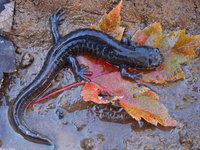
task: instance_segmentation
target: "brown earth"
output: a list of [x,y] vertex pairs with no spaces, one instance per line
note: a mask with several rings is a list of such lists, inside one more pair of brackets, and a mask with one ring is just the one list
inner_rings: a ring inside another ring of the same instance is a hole
[[[164,104],[168,110],[170,115],[181,124],[175,128],[167,128],[160,126],[156,127],[144,121],[144,125],[140,128],[137,122],[133,119],[121,108],[84,102],[80,95],[81,87],[74,88],[63,92],[52,97],[45,101],[30,108],[26,114],[26,121],[30,127],[46,135],[52,139],[57,149],[62,150],[84,149],[87,150],[112,150],[153,149],[183,149],[187,150],[191,149],[196,150],[200,148],[200,70],[200,58],[198,57],[181,66],[185,74],[185,79],[176,82],[158,86],[152,85],[151,88],[161,95],[160,103]],[[59,29],[62,36],[76,29],[88,27],[92,24],[97,24],[104,13],[109,11],[118,4],[119,0],[27,0],[16,0],[13,29],[11,33],[7,33],[18,49],[16,55],[17,72],[6,76],[1,90],[0,109],[0,149],[8,148],[19,150],[24,150],[49,149],[49,147],[24,140],[22,136],[18,135],[9,125],[7,113],[9,103],[14,100],[19,92],[27,85],[31,82],[40,70],[52,42],[49,19],[50,15],[54,13],[57,8],[61,8],[66,11],[64,15],[65,19]],[[126,27],[126,36],[130,38],[137,29],[143,28],[155,22],[161,22],[164,32],[166,33],[173,30],[186,29],[187,34],[200,34],[200,0],[165,0],[159,1],[147,0],[124,0],[121,15],[122,18],[121,25]],[[51,91],[68,85],[76,81],[73,75],[68,69],[63,69],[52,83],[52,86],[48,89],[46,93]],[[34,57],[34,62],[28,67],[24,68],[21,64],[22,56],[27,52]]]

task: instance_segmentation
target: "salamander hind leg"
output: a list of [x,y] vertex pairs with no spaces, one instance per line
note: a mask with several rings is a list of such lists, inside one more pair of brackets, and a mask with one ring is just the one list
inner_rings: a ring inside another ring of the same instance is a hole
[[57,43],[60,38],[60,35],[58,29],[58,25],[62,24],[62,22],[64,19],[64,17],[61,18],[61,17],[64,13],[64,11],[60,12],[61,9],[59,8],[50,19],[51,19],[51,27],[53,38],[53,44]]
[[92,72],[86,71],[88,68],[89,67],[85,67],[82,65],[80,66],[77,61],[73,56],[68,56],[67,59],[66,63],[67,67],[70,67],[75,76],[77,81],[80,82],[82,80],[90,81],[90,79],[86,78],[85,75],[92,75]]
[[121,71],[120,72],[122,77],[124,77],[124,78],[132,80],[136,82],[137,83],[139,82],[137,80],[141,78],[141,73],[136,73],[136,71],[135,71],[132,73],[128,71],[125,65],[121,65],[120,67]]

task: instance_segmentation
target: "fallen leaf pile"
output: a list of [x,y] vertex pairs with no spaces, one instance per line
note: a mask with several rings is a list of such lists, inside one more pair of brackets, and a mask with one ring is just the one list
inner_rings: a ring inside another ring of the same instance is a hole
[[[82,90],[81,96],[82,94],[84,101],[91,101],[102,104],[111,103],[116,104],[116,102],[120,105],[134,118],[139,121],[143,118],[148,122],[155,125],[160,124],[164,126],[177,126],[177,121],[173,119],[169,116],[168,112],[164,105],[159,103],[159,95],[152,91],[147,87],[142,86],[140,87],[135,83],[122,78],[120,74],[119,69],[105,62],[92,58],[84,56],[79,56],[78,59],[80,64],[83,64],[89,67],[89,71],[93,72],[93,75],[89,77],[92,81],[90,83],[86,83]],[[138,30],[133,36],[131,40],[138,42],[139,45],[146,45],[153,46],[160,49],[161,53],[164,55],[164,61],[159,67],[152,71],[142,71],[143,73],[142,77],[139,81],[141,82],[150,83],[162,84],[168,81],[174,81],[184,78],[184,73],[181,68],[181,64],[197,56],[194,51],[199,44],[200,46],[200,35],[194,36],[186,35],[184,30],[177,31],[173,31],[165,35],[162,30],[160,23],[155,23],[142,30]],[[105,14],[98,25],[91,25],[91,28],[95,29],[100,30],[109,34],[115,37],[116,39],[121,40],[125,28],[120,27],[120,12],[122,0],[109,14]],[[101,93],[109,93],[109,100],[106,95]],[[112,100],[110,97],[114,97]]]

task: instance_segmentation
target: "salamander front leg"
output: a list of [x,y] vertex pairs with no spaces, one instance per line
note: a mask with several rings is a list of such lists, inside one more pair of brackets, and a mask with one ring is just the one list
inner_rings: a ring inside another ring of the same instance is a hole
[[53,44],[57,43],[60,38],[60,35],[58,29],[58,25],[62,24],[62,22],[64,19],[65,18],[60,18],[64,13],[64,11],[60,12],[61,9],[59,8],[55,13],[52,17],[51,15],[51,27],[53,38]]
[[124,77],[124,78],[132,80],[136,82],[137,83],[138,83],[137,80],[138,79],[142,78],[141,77],[141,73],[136,73],[136,71],[132,72],[134,73],[128,72],[126,65],[125,67],[125,65],[121,65],[120,67],[121,71],[120,72],[122,77]]
[[86,71],[88,68],[89,67],[84,67],[82,64],[80,67],[76,59],[72,56],[68,56],[67,58],[66,65],[71,68],[71,69],[75,76],[77,81],[80,82],[82,80],[90,81],[90,79],[86,78],[85,75],[92,75],[92,72]]
[[130,40],[126,37],[124,37],[121,39],[121,43],[122,43],[129,46],[136,47],[136,46],[138,43],[139,42],[135,42]]

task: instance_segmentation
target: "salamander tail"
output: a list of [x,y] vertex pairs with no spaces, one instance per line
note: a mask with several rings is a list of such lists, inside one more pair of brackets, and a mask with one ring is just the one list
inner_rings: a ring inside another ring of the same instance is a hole
[[53,145],[53,142],[47,137],[35,131],[33,131],[29,128],[28,127],[23,118],[24,114],[23,116],[23,111],[18,108],[22,108],[20,107],[15,102],[15,104],[10,106],[8,114],[9,116],[9,120],[11,124],[15,131],[22,135],[24,138],[32,142],[43,144],[49,145]]

